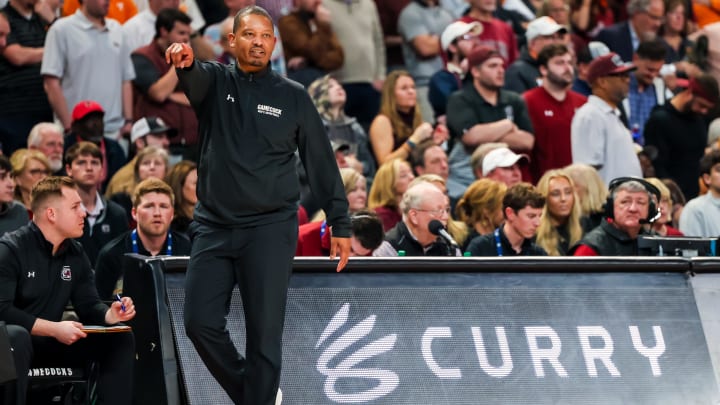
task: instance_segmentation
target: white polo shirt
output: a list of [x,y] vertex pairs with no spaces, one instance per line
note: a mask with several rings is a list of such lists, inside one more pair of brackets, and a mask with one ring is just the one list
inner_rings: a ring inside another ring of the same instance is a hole
[[642,178],[642,172],[630,132],[623,124],[616,109],[597,96],[591,95],[586,103],[576,111],[572,121],[571,128],[572,157],[574,163],[582,163],[597,167],[600,175],[606,184],[618,177],[634,176]]

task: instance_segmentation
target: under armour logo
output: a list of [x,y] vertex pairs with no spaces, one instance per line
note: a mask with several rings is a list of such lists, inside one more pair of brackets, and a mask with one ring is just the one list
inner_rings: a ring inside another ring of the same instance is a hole
[[34,271],[32,272],[28,272],[27,274],[27,278],[35,278],[35,273]]
[[230,102],[234,103],[235,101],[234,97],[233,97],[229,94],[228,93],[226,100],[226,101],[230,101]]
[[[351,346],[370,334],[375,324],[376,315],[371,315],[331,340],[318,359],[316,367],[319,372],[327,377],[324,386],[325,395],[334,402],[351,403],[374,400],[389,394],[399,386],[399,375],[389,370],[358,367],[362,362],[393,349],[397,339],[397,334],[391,334],[368,343],[343,359],[336,358]],[[350,305],[346,302],[335,315],[324,330],[316,345],[316,350],[347,323]],[[358,379],[375,380],[375,384],[367,382],[367,390],[356,392],[338,392],[335,385],[342,379]]]
[[554,112],[551,110],[545,110],[544,113],[545,116],[548,117],[552,117],[554,116]]

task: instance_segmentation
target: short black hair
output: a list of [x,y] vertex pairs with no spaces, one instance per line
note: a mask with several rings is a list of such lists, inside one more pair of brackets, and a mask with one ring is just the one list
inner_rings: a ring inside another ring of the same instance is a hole
[[382,223],[377,214],[371,211],[360,211],[351,216],[352,235],[366,249],[373,250],[377,249],[382,243],[384,239],[384,232]]
[[551,44],[544,46],[538,55],[537,60],[538,65],[546,67],[550,59],[554,57],[564,55],[570,52],[568,48],[565,44]]
[[712,169],[715,165],[720,163],[720,150],[713,150],[702,157],[700,161],[700,174],[702,175],[706,174],[710,174]]
[[636,55],[641,59],[653,61],[664,61],[666,56],[666,48],[663,42],[659,39],[652,40],[640,42],[636,51]]
[[251,6],[248,6],[242,9],[235,15],[233,23],[233,33],[236,33],[240,25],[240,22],[243,17],[247,15],[260,15],[265,17],[269,20],[272,25],[274,30],[275,25],[273,20],[269,13],[263,8],[255,5]]
[[161,33],[159,32],[164,28],[168,32],[172,31],[173,27],[174,27],[176,22],[178,22],[189,25],[191,24],[192,20],[188,15],[181,11],[177,9],[171,8],[164,8],[158,13],[157,18],[155,24],[155,39],[159,38]]

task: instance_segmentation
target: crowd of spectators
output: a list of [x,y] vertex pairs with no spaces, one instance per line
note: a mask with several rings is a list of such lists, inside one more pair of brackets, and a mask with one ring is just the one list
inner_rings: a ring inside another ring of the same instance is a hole
[[[644,191],[647,198],[631,199],[630,210],[639,220],[628,233],[631,240],[639,233],[720,237],[720,184],[715,179],[720,129],[719,112],[720,15],[702,2],[643,0],[444,1],[230,0],[197,3],[193,0],[99,1],[0,0],[0,140],[4,156],[0,161],[0,231],[9,232],[28,220],[32,186],[49,175],[69,175],[77,182],[87,216],[83,242],[93,263],[110,240],[134,229],[143,246],[150,243],[146,224],[139,223],[137,189],[149,179],[163,179],[169,190],[171,217],[157,221],[166,235],[186,240],[196,202],[198,121],[163,53],[171,42],[190,43],[198,58],[232,64],[234,58],[226,36],[232,33],[234,13],[250,5],[264,6],[275,20],[277,41],[270,68],[305,85],[322,119],[344,181],[353,216],[360,219],[353,250],[360,255],[406,254],[441,255],[500,251],[494,247],[505,244],[507,253],[561,255],[600,252],[586,242],[596,229],[627,234],[617,196]],[[301,236],[297,255],[322,254],[331,231],[305,183],[298,208]],[[440,222],[455,240],[450,242],[427,229],[432,219]],[[370,223],[377,223],[386,235],[379,239]],[[457,250],[432,247],[436,244],[457,244]],[[477,248],[483,236],[494,248]],[[302,165],[297,165],[301,182],[305,182]]]
[[[67,175],[74,181],[85,213],[83,235],[77,238],[92,265],[100,298],[108,301],[123,290],[123,255],[189,255],[198,176],[199,147],[203,141],[194,110],[164,55],[170,43],[189,43],[198,59],[233,65],[235,51],[227,35],[234,35],[234,15],[246,6],[263,6],[274,19],[276,42],[269,68],[304,85],[323,122],[345,187],[352,227],[351,250],[353,256],[623,256],[639,254],[637,240],[645,235],[720,237],[720,12],[703,0],[211,0],[0,0],[0,235],[15,231],[32,219],[33,187],[49,176]],[[301,186],[297,256],[328,256],[332,231],[310,190],[300,158],[296,160]]]

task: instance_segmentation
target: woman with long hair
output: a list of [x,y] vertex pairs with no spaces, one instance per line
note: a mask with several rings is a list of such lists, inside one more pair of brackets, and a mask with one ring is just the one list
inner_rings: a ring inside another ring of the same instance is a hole
[[536,238],[536,244],[541,247],[551,256],[564,256],[568,254],[569,248],[579,242],[584,233],[581,224],[581,212],[573,181],[569,174],[562,170],[548,170],[540,179],[537,186],[538,191],[544,196],[546,200]]
[[[367,179],[359,172],[352,168],[340,168],[340,173],[345,192],[348,202],[348,212],[351,216],[356,213],[367,209]],[[323,221],[326,219],[324,211],[320,210],[312,219],[310,222],[316,222]]]
[[369,193],[368,200],[368,208],[375,211],[378,215],[383,223],[383,227],[386,232],[397,224],[402,218],[402,214],[400,208],[400,202],[411,181],[415,178],[409,163],[401,159],[393,159],[380,166],[377,172]]
[[375,160],[369,149],[368,137],[365,131],[356,118],[345,115],[344,110],[347,100],[347,96],[343,87],[336,79],[329,75],[325,75],[312,83],[308,88],[308,92],[326,128],[328,137],[332,142],[349,145],[349,149],[345,158],[348,163],[348,166],[355,169],[367,178],[371,179],[374,175],[376,168]]
[[604,205],[608,196],[608,190],[605,184],[594,167],[584,164],[576,163],[562,168],[571,178],[575,188],[575,194],[579,203],[581,214],[583,227],[586,232],[593,229],[600,224],[604,216]]
[[439,124],[435,128],[429,123],[424,121],[417,103],[417,97],[414,80],[406,70],[397,70],[390,73],[384,82],[381,94],[381,105],[379,113],[371,124],[369,131],[370,141],[376,161],[381,164],[396,158],[408,159],[413,149],[422,142],[432,138],[439,145],[448,139],[449,134],[445,125]]
[[660,215],[658,219],[653,222],[650,226],[653,231],[662,236],[684,236],[682,232],[672,226],[673,202],[670,190],[660,179],[652,177],[644,179],[649,183],[655,186],[660,192],[660,201],[657,202],[657,206],[660,211]]
[[455,210],[456,218],[467,225],[469,232],[464,244],[462,244],[462,250],[466,252],[467,246],[474,237],[491,233],[503,222],[502,202],[508,187],[503,183],[493,180],[487,178],[483,178],[472,183],[467,189],[456,205]]
[[165,178],[165,182],[172,188],[175,197],[174,214],[171,225],[171,229],[177,232],[186,233],[189,225],[193,218],[195,206],[197,202],[196,186],[197,184],[197,164],[191,161],[183,160],[174,165]]

